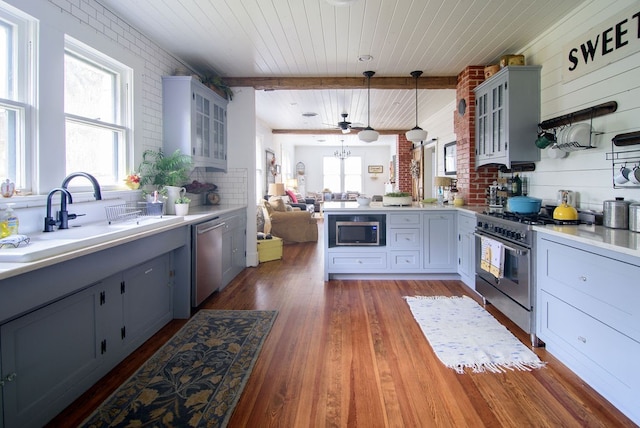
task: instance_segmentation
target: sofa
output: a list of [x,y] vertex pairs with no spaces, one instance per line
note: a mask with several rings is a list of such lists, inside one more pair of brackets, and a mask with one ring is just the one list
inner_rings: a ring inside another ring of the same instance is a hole
[[265,201],[258,208],[258,232],[262,232],[280,238],[286,243],[317,242],[318,238],[318,230],[317,221],[309,210],[294,209],[283,202],[282,199],[276,200],[272,198],[270,201]]

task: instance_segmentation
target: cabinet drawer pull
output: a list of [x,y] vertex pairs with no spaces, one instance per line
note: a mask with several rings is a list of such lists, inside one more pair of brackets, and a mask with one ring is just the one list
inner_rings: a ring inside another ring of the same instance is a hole
[[585,282],[587,281],[587,277],[582,275],[579,278],[580,281]]
[[153,270],[153,268],[151,268],[147,270],[144,272],[145,275],[151,273]]
[[583,343],[586,343],[587,341],[587,339],[586,338],[582,336],[578,336],[578,340]]

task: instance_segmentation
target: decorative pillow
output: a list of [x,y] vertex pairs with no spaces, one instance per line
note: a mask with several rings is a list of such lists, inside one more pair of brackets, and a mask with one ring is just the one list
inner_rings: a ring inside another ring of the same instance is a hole
[[264,205],[261,205],[257,207],[256,215],[257,217],[257,232],[264,232],[265,219],[265,215],[264,211],[267,211],[264,209]]
[[269,204],[270,204],[273,211],[279,211],[283,212],[286,211],[286,205],[282,199],[280,198],[272,198],[269,200]]
[[270,203],[269,202],[265,200],[264,202],[263,200],[263,208],[266,210],[265,217],[269,217],[274,210]]
[[266,206],[261,209],[263,211],[264,223],[263,232],[266,234],[270,234],[272,228],[271,219],[268,212]]
[[295,194],[290,190],[286,190],[286,192],[292,204],[293,203],[298,203],[298,200]]

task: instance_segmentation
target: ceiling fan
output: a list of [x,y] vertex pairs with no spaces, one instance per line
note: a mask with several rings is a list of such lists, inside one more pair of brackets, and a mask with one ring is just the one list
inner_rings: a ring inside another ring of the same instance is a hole
[[350,133],[351,129],[356,130],[363,129],[362,127],[358,126],[353,126],[352,122],[348,121],[347,122],[348,113],[341,113],[342,120],[337,123],[337,127],[334,129],[339,129],[341,130],[343,134]]

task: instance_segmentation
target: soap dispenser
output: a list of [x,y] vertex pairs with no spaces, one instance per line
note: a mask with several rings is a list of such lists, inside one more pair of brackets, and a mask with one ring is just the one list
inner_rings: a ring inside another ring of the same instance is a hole
[[[13,235],[17,235],[19,228],[19,220],[17,216],[13,210],[13,203],[8,203],[7,206],[4,217],[2,219],[2,227],[1,225],[2,233],[2,237]],[[6,230],[7,235],[4,234]]]

